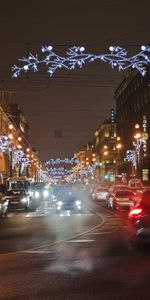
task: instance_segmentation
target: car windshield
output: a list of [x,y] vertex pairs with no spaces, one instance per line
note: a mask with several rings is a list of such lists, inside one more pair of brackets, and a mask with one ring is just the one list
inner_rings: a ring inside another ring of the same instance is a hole
[[6,194],[7,196],[11,196],[22,195],[26,195],[26,192],[23,190],[9,190],[11,191],[7,191]]

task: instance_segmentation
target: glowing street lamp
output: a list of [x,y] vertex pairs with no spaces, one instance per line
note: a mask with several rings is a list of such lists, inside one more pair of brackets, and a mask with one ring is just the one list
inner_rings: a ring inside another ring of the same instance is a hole
[[136,165],[135,168],[136,166],[136,174],[138,178],[139,175],[139,168],[140,158],[140,154],[141,146],[143,142],[143,139],[139,130],[140,126],[138,125],[140,124],[136,124],[135,127],[136,130],[138,130],[135,134],[134,137],[135,141],[133,141],[133,144],[135,148]]
[[117,174],[119,174],[119,170],[120,156],[120,149],[122,148],[122,144],[118,141],[120,141],[120,137],[117,137],[118,144],[117,142],[116,147],[117,151],[116,160],[116,170]]

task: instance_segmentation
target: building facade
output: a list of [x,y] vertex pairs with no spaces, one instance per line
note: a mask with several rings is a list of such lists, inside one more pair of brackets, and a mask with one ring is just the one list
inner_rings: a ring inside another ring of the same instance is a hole
[[[94,139],[93,143],[94,147],[94,151],[96,156],[97,173],[101,181],[115,181],[118,172],[117,171],[117,158],[116,137],[116,125],[113,116],[113,120],[109,119],[104,121],[95,132],[94,135]],[[114,109],[112,112],[113,112],[114,115]]]
[[[127,174],[127,177],[135,176],[139,177],[144,181],[148,181],[150,178],[150,142],[149,138],[150,134],[150,123],[149,119],[150,111],[150,71],[147,67],[147,73],[143,76],[135,70],[131,70],[126,73],[124,79],[119,86],[115,92],[114,97],[116,104],[116,119],[117,133],[121,138],[123,145],[121,155],[120,172]],[[130,156],[126,155],[130,153]]]
[[79,161],[80,167],[85,167],[88,165],[95,165],[96,167],[95,174],[95,178],[100,182],[114,182],[119,176],[119,171],[118,173],[120,159],[120,155],[121,143],[120,138],[116,134],[115,112],[113,108],[109,119],[102,122],[95,132],[94,131],[92,142],[87,144],[85,149],[75,154]]
[[37,153],[31,146],[28,139],[28,127],[29,129],[28,123],[24,115],[17,104],[12,104],[9,96],[9,92],[0,92],[0,183],[4,183],[9,178],[16,177],[25,177],[32,178],[34,182],[39,180],[39,175],[42,165],[38,157]]

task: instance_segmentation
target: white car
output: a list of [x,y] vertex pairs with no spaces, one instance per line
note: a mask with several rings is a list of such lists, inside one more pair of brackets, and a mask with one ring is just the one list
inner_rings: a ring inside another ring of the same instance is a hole
[[92,199],[95,200],[106,200],[108,193],[108,189],[105,187],[100,187],[96,189],[92,192]]

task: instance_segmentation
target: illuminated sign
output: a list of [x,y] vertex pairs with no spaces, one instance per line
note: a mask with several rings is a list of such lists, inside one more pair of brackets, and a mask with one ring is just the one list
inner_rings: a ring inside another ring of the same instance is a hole
[[142,148],[143,152],[143,156],[146,157],[147,155],[147,141],[148,137],[147,130],[147,119],[145,115],[143,117],[142,127],[143,129],[142,139],[143,137],[143,144]]

